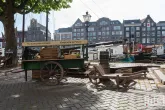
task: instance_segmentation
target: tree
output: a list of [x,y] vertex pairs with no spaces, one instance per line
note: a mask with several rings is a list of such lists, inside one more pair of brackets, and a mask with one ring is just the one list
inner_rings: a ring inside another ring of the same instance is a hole
[[72,2],[72,0],[0,0],[0,20],[2,23],[4,27],[5,36],[6,44],[6,50],[10,49],[11,50],[14,52],[13,58],[13,62],[15,60],[17,52],[17,44],[15,36],[14,22],[15,24],[14,18],[14,14],[18,13],[23,14],[28,14],[30,12],[38,13],[43,12],[47,12],[53,9],[54,10],[60,10],[62,8],[68,8],[71,6],[68,4]]

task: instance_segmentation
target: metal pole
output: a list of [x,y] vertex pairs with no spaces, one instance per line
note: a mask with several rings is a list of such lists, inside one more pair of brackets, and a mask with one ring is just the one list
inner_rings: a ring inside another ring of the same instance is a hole
[[46,41],[48,41],[48,10],[46,13]]
[[23,19],[22,32],[22,42],[24,42],[24,36],[25,24],[25,14],[23,12]]
[[132,50],[134,53],[134,39],[133,42],[133,50]]
[[[86,39],[88,42],[88,20],[86,23]],[[88,43],[87,41],[86,48],[86,59],[88,62]]]

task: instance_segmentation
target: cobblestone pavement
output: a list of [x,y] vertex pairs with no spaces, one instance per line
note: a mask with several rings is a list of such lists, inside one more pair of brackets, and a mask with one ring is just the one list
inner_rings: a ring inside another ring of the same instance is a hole
[[[137,83],[134,88],[129,90],[126,92],[120,92],[122,91],[117,92],[114,86],[110,82],[109,86],[103,86],[96,88],[91,84],[87,78],[77,78],[67,77],[68,81],[64,82],[59,85],[55,86],[48,86],[44,85],[40,82],[32,81],[30,73],[28,75],[29,81],[27,82],[24,81],[24,73],[17,73],[5,75],[0,75],[0,110],[163,110],[163,106],[162,106],[165,102],[163,102],[163,98],[165,99],[163,91],[165,90],[152,73],[149,68],[148,77],[154,78],[154,80],[137,80]],[[156,101],[152,103],[151,101]]]

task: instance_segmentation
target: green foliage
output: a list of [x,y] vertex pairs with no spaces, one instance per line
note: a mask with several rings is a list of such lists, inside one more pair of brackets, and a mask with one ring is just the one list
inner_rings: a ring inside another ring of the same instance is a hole
[[[26,13],[31,12],[37,13],[44,12],[46,12],[52,10],[59,10],[63,8],[68,8],[71,6],[68,4],[72,2],[72,0],[10,0],[10,3],[11,1],[13,5],[15,10],[14,13],[23,13],[24,8]],[[6,0],[0,0],[0,13],[2,13],[6,10],[3,10],[3,6],[6,5]]]

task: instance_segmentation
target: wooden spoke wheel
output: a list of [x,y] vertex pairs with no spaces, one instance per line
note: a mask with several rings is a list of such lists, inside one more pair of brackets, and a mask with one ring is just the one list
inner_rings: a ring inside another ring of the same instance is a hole
[[96,78],[99,76],[96,71],[89,73],[89,76],[88,74],[90,82],[95,85],[97,85],[101,83],[100,78]]
[[40,77],[43,82],[48,85],[56,85],[63,79],[64,73],[63,67],[57,62],[50,61],[50,62],[45,63],[43,67],[41,68],[40,73]]
[[121,81],[121,85],[126,89],[133,87],[137,82],[133,80],[129,80],[123,79],[125,80]]

